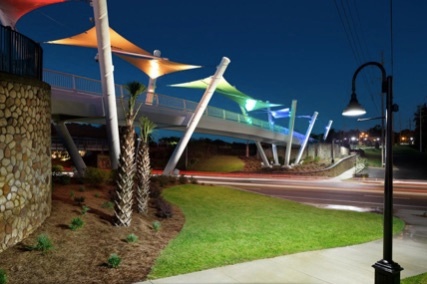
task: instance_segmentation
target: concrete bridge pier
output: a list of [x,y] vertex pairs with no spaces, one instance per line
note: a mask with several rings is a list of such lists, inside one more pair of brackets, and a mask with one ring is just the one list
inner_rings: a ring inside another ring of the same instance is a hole
[[80,155],[77,147],[74,142],[74,141],[65,124],[65,121],[60,121],[58,122],[54,122],[54,125],[57,132],[59,136],[62,140],[64,145],[68,152],[76,168],[79,177],[83,177],[85,173],[86,168],[87,168],[85,163]]

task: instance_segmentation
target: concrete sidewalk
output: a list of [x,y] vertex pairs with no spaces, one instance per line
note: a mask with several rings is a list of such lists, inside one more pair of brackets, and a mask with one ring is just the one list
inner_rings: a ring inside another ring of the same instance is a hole
[[[355,284],[374,283],[374,270],[371,266],[382,258],[382,239],[368,243],[340,248],[335,248],[317,251],[306,252],[226,266],[207,270],[160,279],[141,282],[138,284],[166,284],[185,283],[190,284],[215,283],[318,283]],[[393,260],[401,265],[404,269],[401,273],[401,279],[426,272],[427,272],[427,217],[423,217],[426,211],[402,209],[395,214],[404,220],[407,225],[404,232],[394,238],[393,249]]]

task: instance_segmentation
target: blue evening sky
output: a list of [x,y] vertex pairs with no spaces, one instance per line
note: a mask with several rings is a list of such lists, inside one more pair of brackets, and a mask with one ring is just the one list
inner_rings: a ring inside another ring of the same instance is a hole
[[[383,62],[388,74],[394,77],[394,100],[401,109],[395,116],[394,130],[414,128],[413,115],[418,105],[427,102],[427,0],[393,0],[393,47],[391,49],[390,0],[360,0],[356,1],[334,0],[221,0],[211,1],[189,0],[175,1],[116,0],[108,2],[110,26],[123,36],[140,47],[151,52],[156,49],[161,50],[163,56],[173,61],[203,66],[203,68],[166,75],[157,80],[157,93],[194,100],[199,100],[203,94],[202,90],[173,88],[167,85],[205,78],[213,74],[223,55],[230,58],[231,62],[224,76],[228,82],[241,91],[255,98],[290,106],[293,99],[297,100],[297,115],[312,115],[315,110],[320,114],[313,133],[321,133],[330,119],[334,121],[333,128],[337,130],[368,129],[381,121],[358,122],[353,118],[344,117],[340,114],[349,101],[351,89],[351,80],[355,70],[362,64],[369,61]],[[94,12],[87,2],[72,1],[41,8],[26,15],[18,22],[17,30],[39,42],[67,37],[83,32],[93,25],[90,20]],[[93,59],[96,53],[94,49],[43,44],[45,68],[99,79],[99,68]],[[360,103],[366,107],[368,118],[381,115],[380,72],[375,66],[363,70],[358,77],[356,88]],[[116,83],[124,83],[135,80],[147,84],[148,77],[136,68],[117,57],[113,57]],[[237,105],[216,93],[210,104],[239,112]],[[308,123],[308,119],[297,119],[296,130],[305,134]],[[289,120],[281,119],[276,123],[287,126]],[[267,119],[266,114],[258,111],[256,116]]]

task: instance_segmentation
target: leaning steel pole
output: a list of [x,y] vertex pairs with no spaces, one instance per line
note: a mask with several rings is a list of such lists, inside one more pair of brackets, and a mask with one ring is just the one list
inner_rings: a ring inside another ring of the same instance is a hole
[[108,11],[106,0],[92,0],[97,37],[98,51],[102,88],[104,103],[106,107],[106,123],[109,145],[110,160],[112,169],[117,169],[120,152],[120,144],[118,127],[117,108],[117,104],[115,92],[115,85],[114,80],[111,47],[109,30]]

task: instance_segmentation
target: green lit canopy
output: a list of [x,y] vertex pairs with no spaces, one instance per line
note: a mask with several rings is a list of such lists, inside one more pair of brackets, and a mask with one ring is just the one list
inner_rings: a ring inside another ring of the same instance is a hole
[[[234,101],[247,111],[251,111],[271,107],[280,106],[280,104],[273,104],[259,100],[257,100],[241,92],[231,85],[222,77],[216,89],[217,92]],[[211,77],[191,82],[169,85],[175,87],[180,87],[202,89],[207,89],[211,81]]]

